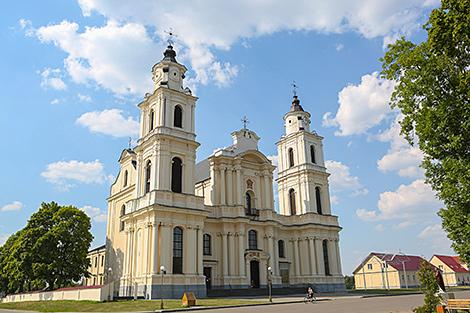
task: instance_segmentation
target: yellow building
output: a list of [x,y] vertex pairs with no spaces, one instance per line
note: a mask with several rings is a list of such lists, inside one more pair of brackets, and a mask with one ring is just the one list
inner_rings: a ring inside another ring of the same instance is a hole
[[[305,287],[312,284],[317,291],[341,291],[345,290],[340,258],[338,217],[331,213],[328,176],[323,153],[323,138],[310,129],[310,113],[304,110],[296,95],[282,120],[285,130],[276,144],[278,148],[278,177],[274,177],[275,166],[258,148],[259,135],[245,126],[231,133],[233,144],[215,151],[196,165],[196,150],[200,144],[196,141],[195,112],[197,99],[184,84],[186,67],[176,61],[176,53],[170,44],[164,54],[164,58],[152,68],[154,88],[138,106],[140,110],[140,137],[135,148],[123,150],[119,159],[120,170],[112,186],[108,204],[107,241],[107,266],[112,269],[108,280],[114,284],[114,294],[118,296],[137,295],[149,299],[164,297],[180,298],[185,291],[194,292],[198,297],[205,296],[208,289],[231,289],[263,288],[272,283],[273,287]],[[276,180],[278,187],[279,213],[275,211],[273,185]]]
[[83,283],[85,286],[102,285],[105,283],[105,274],[106,258],[105,253],[106,255],[106,250],[105,245],[93,249],[88,252],[88,258],[90,261],[90,265],[88,271],[91,277],[84,278]]
[[429,262],[441,270],[443,276],[444,284],[447,286],[453,286],[470,285],[470,273],[468,265],[462,262],[458,256],[433,255]]
[[417,274],[421,261],[425,261],[422,257],[418,256],[397,254],[388,254],[372,252],[365,259],[353,272],[355,280],[355,289],[389,289],[414,288],[419,286],[419,282]]

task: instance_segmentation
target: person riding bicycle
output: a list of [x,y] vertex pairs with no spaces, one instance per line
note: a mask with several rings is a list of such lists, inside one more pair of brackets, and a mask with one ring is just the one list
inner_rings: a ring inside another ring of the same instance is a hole
[[307,290],[307,292],[306,299],[311,301],[314,300],[315,300],[314,293],[314,291],[312,287],[310,285]]

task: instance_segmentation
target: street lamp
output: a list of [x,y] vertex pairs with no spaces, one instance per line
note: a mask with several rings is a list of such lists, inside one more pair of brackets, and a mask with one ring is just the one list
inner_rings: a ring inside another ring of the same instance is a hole
[[161,298],[160,309],[162,310],[164,309],[163,296],[163,281],[165,272],[165,268],[162,264],[162,266],[160,266],[161,280],[161,288],[160,292]]
[[112,272],[112,268],[110,266],[107,270],[106,275],[108,287],[108,301],[112,300],[111,299],[111,282],[110,277]]
[[267,275],[268,273],[268,286],[269,298],[269,302],[272,302],[272,268],[270,266],[266,269],[268,270]]

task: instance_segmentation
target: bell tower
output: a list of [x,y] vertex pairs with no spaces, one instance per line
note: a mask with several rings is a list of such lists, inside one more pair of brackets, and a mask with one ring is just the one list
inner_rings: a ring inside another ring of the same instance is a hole
[[322,142],[323,138],[314,132],[310,131],[310,113],[306,112],[301,105],[297,95],[294,94],[290,110],[284,116],[285,133],[277,143],[278,149],[278,177],[277,179],[278,187],[280,215],[299,215],[311,212],[324,215],[330,215],[331,213],[328,180],[329,175],[326,171],[324,163],[323,146]]

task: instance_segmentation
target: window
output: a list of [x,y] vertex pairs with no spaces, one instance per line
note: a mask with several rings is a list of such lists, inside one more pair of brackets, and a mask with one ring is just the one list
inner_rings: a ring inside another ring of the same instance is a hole
[[152,131],[154,128],[154,118],[155,115],[154,112],[153,108],[150,112],[149,119],[149,131]]
[[289,163],[289,167],[293,167],[294,165],[294,155],[293,150],[294,149],[290,148],[288,150],[288,157]]
[[211,236],[208,234],[204,234],[203,237],[203,255],[211,255]]
[[403,281],[405,276],[404,275],[404,274],[401,275],[402,279]]
[[373,266],[372,264],[368,264],[367,267],[368,265],[368,270],[372,270]]
[[183,232],[182,228],[178,227],[175,227],[173,231],[173,269],[172,273],[175,274],[182,274],[183,272]]
[[95,257],[94,260],[94,267],[97,267],[98,257]]
[[329,265],[328,245],[328,241],[327,240],[323,240],[322,244],[323,248],[324,264],[325,270],[325,274],[326,276],[330,276],[331,275]]
[[[124,203],[121,207],[120,213],[120,217],[124,216],[125,214],[125,206]],[[120,222],[120,226],[119,230],[122,231],[124,230],[125,226],[125,222],[121,220]]]
[[105,257],[103,256],[105,255],[101,256],[101,266],[104,266],[104,259]]
[[182,191],[182,161],[179,157],[174,157],[172,160],[172,191],[177,193],[181,193]]
[[93,285],[96,285],[96,277],[93,277]]
[[176,105],[174,111],[174,127],[177,127],[182,128],[182,119],[183,115],[182,108],[178,105]]
[[256,250],[258,248],[257,245],[257,232],[254,230],[250,230],[248,233],[248,245],[250,250]]
[[145,193],[148,193],[150,190],[151,171],[151,161],[147,161],[145,169]]
[[321,192],[319,187],[316,187],[315,189],[316,197],[317,213],[319,214],[323,214],[322,209]]
[[289,196],[290,214],[292,215],[296,215],[296,208],[295,193],[294,189],[290,189],[289,192]]
[[126,187],[128,183],[128,172],[127,169],[124,173],[123,183],[123,187]]
[[314,145],[311,145],[310,147],[311,161],[312,163],[316,163],[315,153],[315,149]]
[[284,242],[283,240],[279,240],[278,243],[278,254],[279,258],[285,258],[285,247]]

